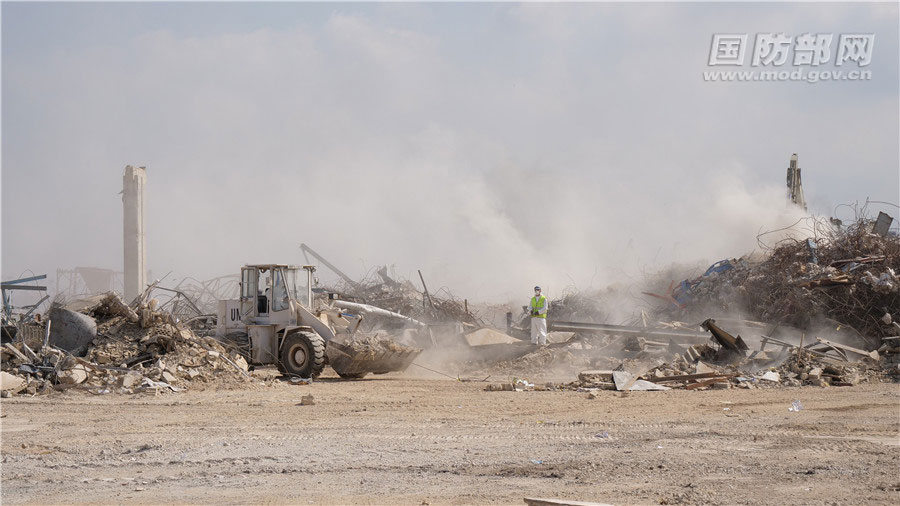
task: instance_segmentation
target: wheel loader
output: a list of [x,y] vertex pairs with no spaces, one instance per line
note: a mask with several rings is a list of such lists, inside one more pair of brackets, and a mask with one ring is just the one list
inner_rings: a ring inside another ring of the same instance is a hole
[[276,365],[282,373],[308,378],[318,377],[326,365],[330,365],[343,378],[360,378],[369,373],[382,373],[405,370],[423,350],[394,344],[386,350],[359,352],[350,344],[364,316],[349,313],[320,298],[314,299],[312,290],[314,265],[297,266],[278,264],[255,264],[241,267],[240,299],[222,300],[218,303],[216,335],[218,339],[237,346],[252,365]]

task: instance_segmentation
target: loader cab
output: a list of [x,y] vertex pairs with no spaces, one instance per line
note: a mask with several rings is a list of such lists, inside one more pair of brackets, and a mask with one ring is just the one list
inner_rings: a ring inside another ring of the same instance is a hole
[[241,274],[241,314],[256,323],[289,323],[293,315],[291,301],[309,308],[311,304],[311,290],[312,274],[315,269],[312,265],[300,267],[276,264],[265,265],[248,265],[243,267]]

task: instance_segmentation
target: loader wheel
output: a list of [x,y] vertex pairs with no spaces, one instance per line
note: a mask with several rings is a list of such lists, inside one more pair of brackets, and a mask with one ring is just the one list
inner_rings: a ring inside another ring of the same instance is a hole
[[341,378],[346,379],[360,379],[364,377],[367,373],[364,372],[360,373],[344,373],[338,372],[338,374]]
[[306,332],[294,332],[284,338],[280,355],[281,369],[284,373],[307,378],[314,378],[319,376],[325,366],[325,342],[319,335]]

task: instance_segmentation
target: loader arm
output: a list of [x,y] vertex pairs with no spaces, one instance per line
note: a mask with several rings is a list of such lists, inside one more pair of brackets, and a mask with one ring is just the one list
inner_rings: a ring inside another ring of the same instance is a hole
[[328,343],[334,339],[335,334],[328,324],[322,321],[312,313],[305,307],[299,304],[297,304],[296,310],[297,312],[299,323],[312,328]]

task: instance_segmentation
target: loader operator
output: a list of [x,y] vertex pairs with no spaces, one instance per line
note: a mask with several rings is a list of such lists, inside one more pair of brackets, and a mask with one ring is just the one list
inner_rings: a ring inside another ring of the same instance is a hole
[[547,315],[549,308],[549,301],[541,292],[540,286],[534,286],[534,297],[530,300],[531,316],[531,342],[536,345],[547,346]]

